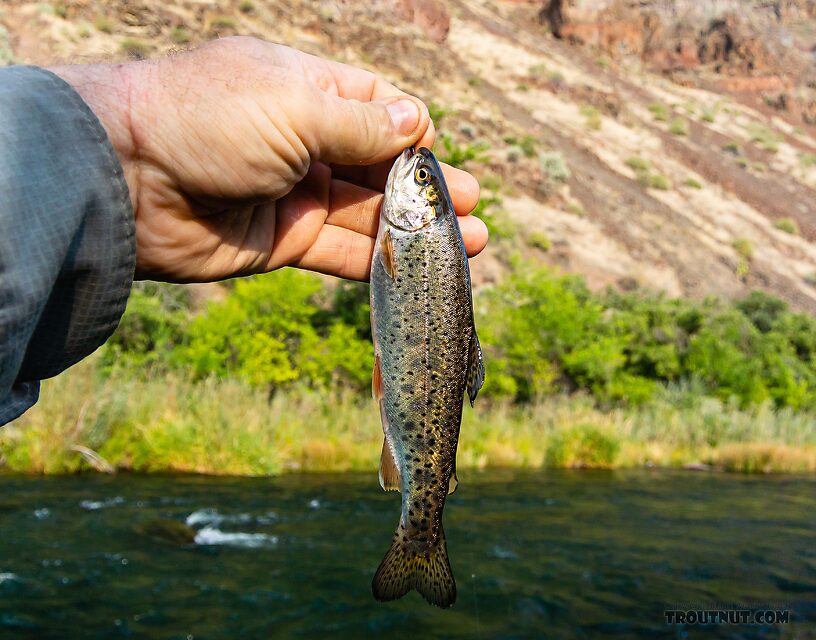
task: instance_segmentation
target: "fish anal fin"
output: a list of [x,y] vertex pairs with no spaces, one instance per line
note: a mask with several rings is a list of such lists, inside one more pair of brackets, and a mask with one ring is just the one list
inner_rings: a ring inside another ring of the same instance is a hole
[[455,470],[454,470],[450,477],[448,487],[448,492],[447,490],[448,495],[449,495],[455,492],[458,486],[458,479]]
[[372,395],[374,400],[378,401],[382,399],[384,395],[383,390],[383,385],[381,368],[382,366],[381,359],[379,353],[376,353],[374,365],[372,373]]
[[393,244],[393,240],[390,229],[386,229],[381,237],[380,246],[383,266],[385,271],[392,279],[396,279],[397,270]]
[[383,443],[379,471],[379,480],[382,488],[386,491],[401,491],[400,474],[390,447],[385,437]]
[[469,353],[469,362],[467,375],[466,388],[471,406],[473,406],[477,395],[484,382],[485,374],[483,356],[478,337],[474,328],[471,338]]

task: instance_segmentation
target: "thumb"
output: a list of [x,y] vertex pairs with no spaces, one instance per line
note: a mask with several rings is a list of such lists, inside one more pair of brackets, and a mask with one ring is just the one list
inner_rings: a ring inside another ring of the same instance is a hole
[[419,140],[428,128],[430,120],[427,108],[419,99],[406,95],[394,96],[380,101],[366,102],[346,99],[325,93],[315,128],[319,160],[327,163],[368,165],[392,158]]

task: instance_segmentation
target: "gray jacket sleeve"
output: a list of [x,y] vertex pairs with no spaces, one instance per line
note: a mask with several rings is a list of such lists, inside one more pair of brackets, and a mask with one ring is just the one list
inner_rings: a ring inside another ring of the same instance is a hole
[[0,69],[0,426],[17,417],[37,400],[40,380],[55,375],[97,349],[115,329],[125,307],[133,279],[135,260],[134,218],[123,171],[102,125],[77,93],[60,78],[40,68],[19,66]]

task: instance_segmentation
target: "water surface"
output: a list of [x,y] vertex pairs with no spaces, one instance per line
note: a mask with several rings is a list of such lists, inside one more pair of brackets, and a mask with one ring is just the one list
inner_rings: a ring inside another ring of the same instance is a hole
[[[399,495],[381,493],[375,474],[295,475],[272,479],[184,477],[0,477],[0,639],[103,638],[215,639],[363,637],[470,638],[720,637],[725,638],[816,637],[816,479],[796,477],[756,477],[685,472],[464,472],[446,510],[445,525],[459,602],[448,612],[429,607],[414,593],[396,603],[378,604],[370,596],[370,580],[389,543],[399,512]],[[666,625],[663,612],[675,602],[703,608],[721,602],[771,605],[791,609],[790,625],[687,627]],[[148,525],[159,518],[189,524],[196,539],[190,543],[162,541]]]

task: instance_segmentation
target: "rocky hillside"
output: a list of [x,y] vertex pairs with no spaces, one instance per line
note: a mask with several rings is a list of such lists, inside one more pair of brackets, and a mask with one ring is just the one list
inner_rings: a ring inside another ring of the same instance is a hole
[[813,0],[746,1],[718,0],[605,0],[525,2],[474,0],[379,0],[368,2],[301,0],[178,0],[31,2],[5,1],[0,19],[8,34],[6,47],[0,30],[0,55],[31,64],[151,56],[216,37],[244,33],[278,41],[318,54],[374,69],[428,102],[442,134],[439,155],[474,172],[483,181],[483,212],[494,236],[490,248],[472,264],[477,284],[497,280],[517,263],[546,263],[585,274],[592,287],[657,288],[676,296],[739,295],[756,288],[772,292],[798,308],[816,311],[816,4]]

